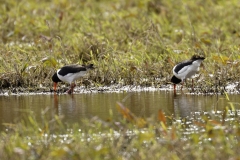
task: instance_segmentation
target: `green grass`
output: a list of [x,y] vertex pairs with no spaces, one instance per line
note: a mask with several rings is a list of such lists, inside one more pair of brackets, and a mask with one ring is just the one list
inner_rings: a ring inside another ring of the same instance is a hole
[[[201,92],[223,92],[227,83],[239,81],[239,26],[238,17],[240,11],[238,1],[205,1],[201,0],[195,1],[169,1],[145,0],[139,1],[135,0],[127,1],[96,1],[92,0],[78,1],[74,0],[70,1],[28,1],[24,0],[18,1],[10,0],[0,4],[1,24],[0,43],[0,87],[5,88],[23,87],[28,88],[51,87],[51,76],[56,69],[66,64],[77,63],[94,63],[98,68],[87,78],[96,86],[107,85],[121,83],[125,85],[132,84],[146,86],[153,85],[157,87],[169,83],[172,73],[172,67],[178,62],[189,58],[194,54],[204,55],[208,58],[204,61],[205,68],[201,75],[202,81],[197,84],[202,87]],[[213,77],[208,76],[213,73]]]

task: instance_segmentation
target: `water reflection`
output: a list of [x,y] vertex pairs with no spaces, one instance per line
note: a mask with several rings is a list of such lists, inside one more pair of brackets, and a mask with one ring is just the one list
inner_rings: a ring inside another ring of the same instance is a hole
[[[222,110],[227,106],[229,106],[229,103],[234,102],[232,103],[236,104],[240,101],[239,98],[240,96],[238,95],[228,95],[230,96],[230,100],[226,100],[228,99],[223,95],[213,95],[209,96],[199,95],[179,94],[178,95],[174,94],[173,97],[174,111],[174,115],[178,117],[184,118],[188,116],[191,116],[192,113],[204,111],[208,112],[209,111],[217,111]],[[236,107],[238,107],[237,104]]]
[[[124,106],[129,108],[135,115],[146,118],[153,116],[153,117],[157,117],[159,109],[163,110],[166,115],[173,115],[176,117],[183,117],[190,116],[192,112],[205,111],[215,111],[220,110],[229,105],[228,102],[224,96],[212,96],[192,95],[182,94],[174,95],[173,92],[167,91],[145,91],[141,92],[133,92],[111,93],[99,93],[77,94],[71,95],[65,94],[37,95],[5,96],[0,96],[0,123],[15,123],[20,121],[30,115],[34,116],[37,121],[43,121],[43,119],[49,120],[54,118],[55,115],[62,116],[65,123],[71,123],[75,122],[80,123],[83,118],[90,118],[96,116],[104,120],[111,119],[115,119],[120,116],[116,108],[116,102],[121,102]],[[234,105],[238,110],[240,101],[239,95],[229,95],[230,100]]]
[[198,97],[190,95],[174,95],[173,102],[174,100],[174,114],[180,117],[184,118],[188,116],[190,116],[190,114],[195,112],[198,111],[204,110],[205,104],[198,100]]
[[[56,113],[55,114],[59,116],[64,115],[65,112],[66,114],[71,113],[73,117],[74,115],[75,117],[74,113],[75,115],[77,107],[76,102],[76,101],[74,97],[74,95],[69,95],[68,97],[66,96],[59,96],[56,94],[54,94],[54,108],[56,109]],[[59,103],[59,99],[60,97],[60,101]],[[68,107],[65,107],[66,106]]]

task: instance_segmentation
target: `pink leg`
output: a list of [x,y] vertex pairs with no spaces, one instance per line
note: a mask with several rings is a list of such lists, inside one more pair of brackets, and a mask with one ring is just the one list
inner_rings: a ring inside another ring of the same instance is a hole
[[76,86],[75,82],[72,87],[72,94],[73,92],[73,91]]
[[70,88],[67,92],[68,94],[72,94],[75,86],[77,85],[74,83],[73,82],[70,86]]
[[194,91],[194,80],[192,78],[192,91]]
[[182,91],[184,83],[184,81],[182,81],[181,90]]
[[174,95],[176,95],[176,84],[174,84]]

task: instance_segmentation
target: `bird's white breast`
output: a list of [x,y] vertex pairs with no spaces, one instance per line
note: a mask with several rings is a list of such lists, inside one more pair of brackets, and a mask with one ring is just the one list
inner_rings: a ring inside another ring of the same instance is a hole
[[58,74],[59,70],[58,69],[57,74],[58,77],[61,81],[71,83],[78,79],[82,77],[86,74],[87,71],[82,71],[75,73],[68,73],[67,75],[63,76],[62,76]]
[[182,79],[190,78],[199,71],[199,66],[200,68],[201,62],[204,60],[198,60],[194,61],[191,65],[188,65],[184,67],[176,73],[174,70],[176,66],[173,69],[173,74],[178,78],[184,80]]

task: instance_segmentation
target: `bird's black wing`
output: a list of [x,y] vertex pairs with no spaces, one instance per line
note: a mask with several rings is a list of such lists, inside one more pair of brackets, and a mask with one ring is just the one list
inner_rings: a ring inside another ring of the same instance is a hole
[[174,72],[178,73],[180,70],[187,66],[192,64],[194,62],[191,60],[186,60],[188,61],[184,61],[176,65],[175,69],[174,67]]
[[78,65],[68,65],[63,67],[62,67],[58,73],[59,75],[64,76],[70,73],[76,73],[82,71],[87,71],[86,67]]

